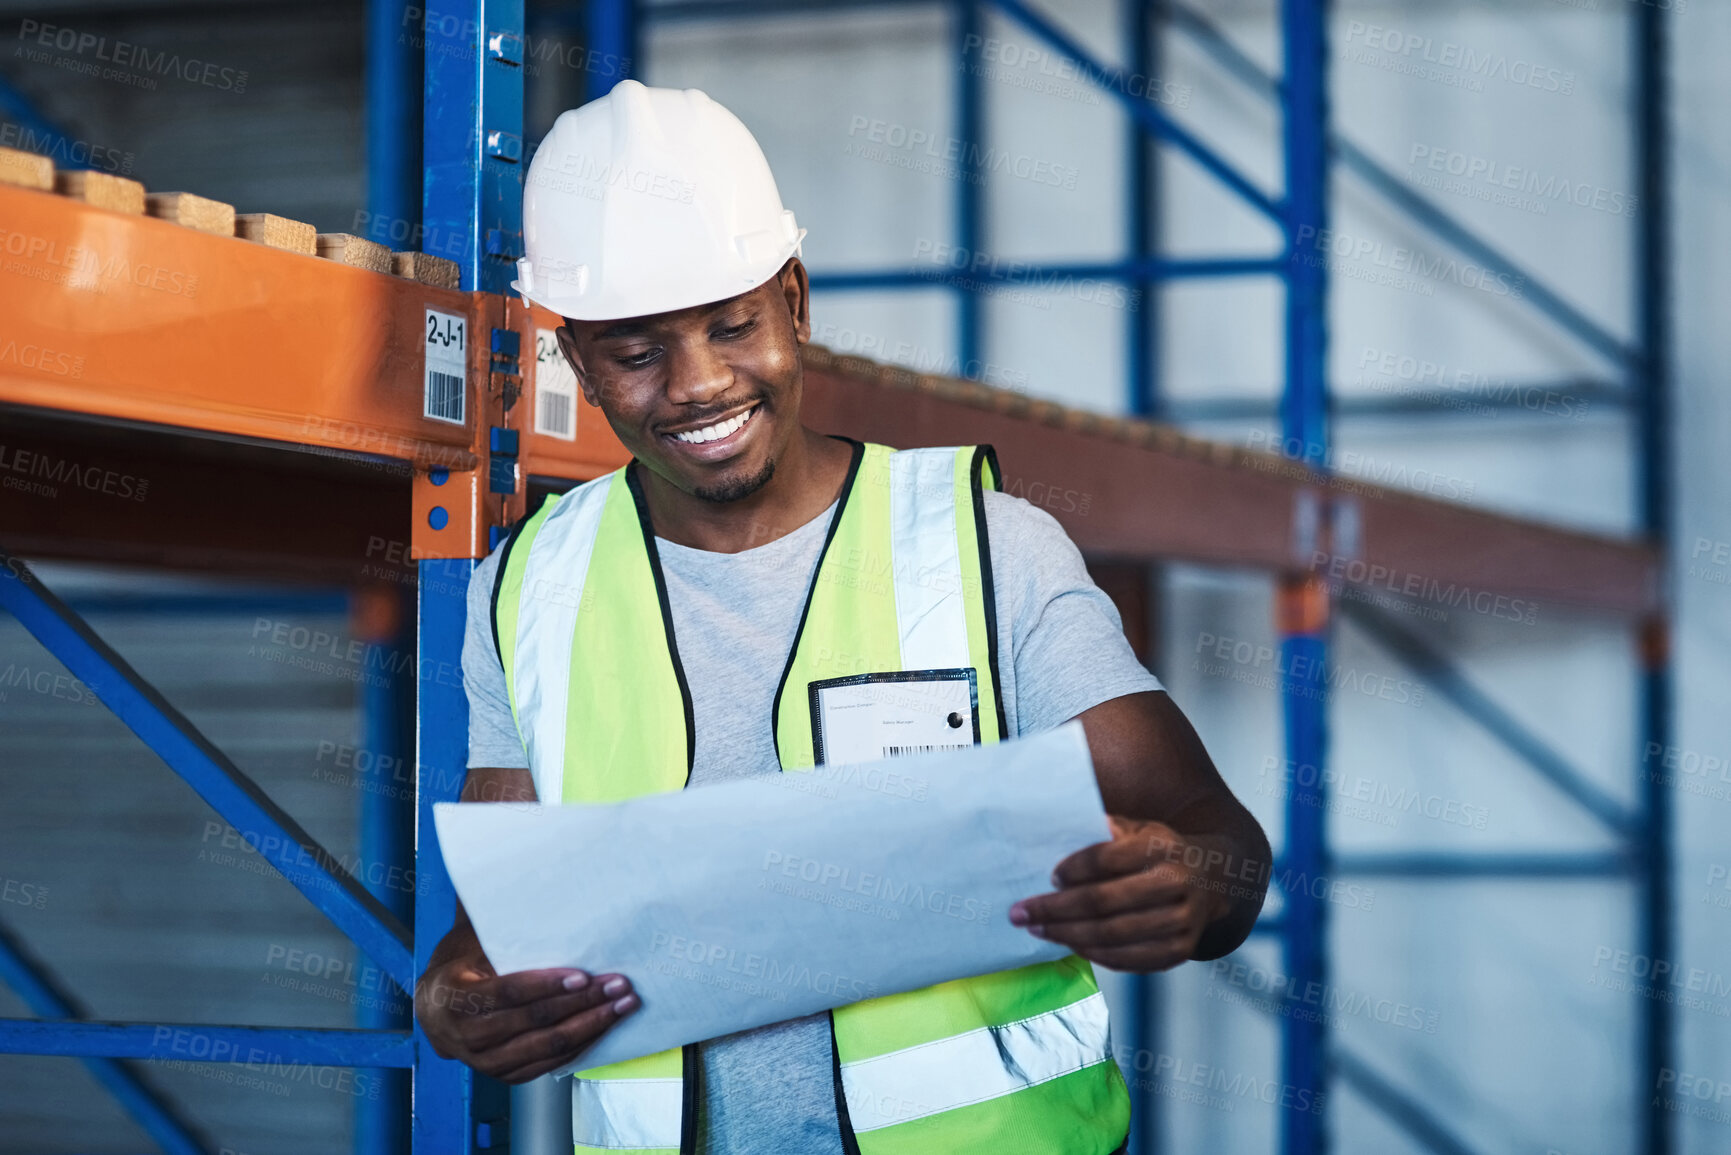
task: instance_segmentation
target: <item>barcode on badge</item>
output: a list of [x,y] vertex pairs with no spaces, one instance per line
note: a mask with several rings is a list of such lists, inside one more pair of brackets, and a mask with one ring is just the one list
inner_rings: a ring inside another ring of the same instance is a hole
[[425,333],[424,416],[433,419],[458,424],[465,423],[466,386],[466,323],[463,317],[427,309]]
[[905,756],[937,751],[956,750],[961,750],[970,748],[967,744],[932,744],[930,745],[891,746],[882,747],[883,752],[882,757]]
[[538,329],[536,333],[536,380],[535,431],[567,440],[575,440],[574,418],[575,414],[576,384],[575,374],[560,348],[552,330]]

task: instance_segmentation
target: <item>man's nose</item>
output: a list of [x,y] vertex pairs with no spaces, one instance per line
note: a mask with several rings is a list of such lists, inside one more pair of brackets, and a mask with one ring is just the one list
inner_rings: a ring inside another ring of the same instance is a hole
[[670,349],[667,387],[669,399],[678,404],[701,404],[725,395],[734,382],[732,368],[706,340],[687,345],[683,343]]

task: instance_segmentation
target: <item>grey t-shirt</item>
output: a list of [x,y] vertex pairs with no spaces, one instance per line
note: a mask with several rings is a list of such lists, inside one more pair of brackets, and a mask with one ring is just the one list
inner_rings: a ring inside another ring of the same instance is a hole
[[[774,542],[733,554],[702,551],[657,538],[680,657],[691,693],[696,735],[691,787],[780,770],[772,735],[771,706],[835,505]],[[1001,690],[1008,732],[1016,736],[1050,730],[1102,701],[1162,687],[1133,656],[1114,603],[1090,580],[1077,549],[1052,516],[1021,498],[989,490],[984,496],[998,619]],[[828,1015],[820,1013],[708,1041],[700,1046],[702,1077],[698,1150],[706,1155],[794,1151],[815,1155],[840,1155]],[[504,675],[491,635],[490,604],[498,551],[477,568],[471,580],[462,662],[470,711],[469,767],[527,768],[527,756],[510,711]]]

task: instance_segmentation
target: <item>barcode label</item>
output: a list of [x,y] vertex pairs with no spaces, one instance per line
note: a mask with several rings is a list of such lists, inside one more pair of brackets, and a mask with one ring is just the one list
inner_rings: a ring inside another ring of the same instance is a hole
[[466,323],[464,318],[428,309],[426,313],[424,393],[424,415],[429,418],[459,424],[465,423],[466,385]]
[[538,329],[536,333],[535,432],[573,441],[575,437],[576,380],[574,372],[559,346],[553,330]]
[[463,378],[459,375],[442,372],[429,367],[426,374],[426,416],[461,423],[463,411]]
[[919,754],[929,752],[951,750],[964,750],[970,748],[967,744],[933,744],[931,745],[888,746],[882,747],[884,757],[902,756]]

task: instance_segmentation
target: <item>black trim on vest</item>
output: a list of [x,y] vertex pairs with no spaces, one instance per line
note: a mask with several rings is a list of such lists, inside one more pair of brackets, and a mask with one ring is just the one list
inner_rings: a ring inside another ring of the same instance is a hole
[[625,468],[625,479],[633,499],[655,584],[659,606],[670,656],[682,699],[687,745],[687,786],[690,780],[695,758],[695,727],[693,702],[677,647],[674,624],[665,579],[656,545],[652,522],[644,493],[630,465],[639,464],[634,457]]
[[989,461],[995,480],[1003,477],[992,445],[986,444],[976,447],[970,471],[970,479],[981,577],[987,648],[1000,740],[1008,740],[1007,721],[1002,697],[998,653],[998,633],[995,588],[991,559],[989,537],[983,497],[982,466]]
[[697,1141],[697,1116],[699,1101],[701,1071],[698,1044],[687,1044],[682,1049],[682,1107],[680,1155],[696,1155]]
[[838,1127],[844,1155],[861,1155],[856,1135],[852,1126],[845,1096],[838,1045],[835,1034],[834,1013],[832,1009],[828,1014],[830,1028],[832,1057],[832,1074]]
[[852,447],[852,457],[834,515],[828,528],[806,596],[792,645],[772,702],[771,722],[772,736],[779,766],[779,705],[798,651],[817,583],[822,572],[827,553],[843,517],[865,449],[865,442],[833,433],[830,437],[848,442]]
[[503,666],[502,647],[498,631],[498,601],[507,564],[512,550],[522,529],[533,514],[527,511],[511,528],[501,550],[493,581],[490,599],[490,623],[496,655]]

